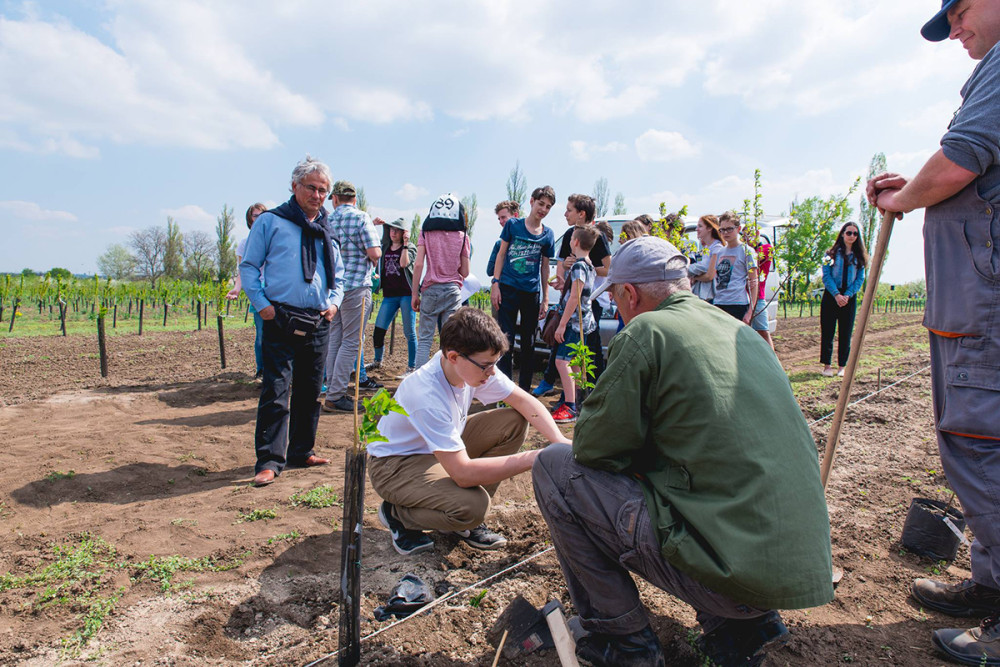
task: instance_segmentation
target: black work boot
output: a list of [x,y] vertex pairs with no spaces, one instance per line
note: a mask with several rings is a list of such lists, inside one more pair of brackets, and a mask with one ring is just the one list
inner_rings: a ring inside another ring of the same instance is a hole
[[1000,614],[1000,590],[967,579],[957,584],[949,584],[921,577],[913,582],[911,594],[924,607],[958,617],[982,617]]
[[718,667],[754,667],[762,663],[768,648],[781,645],[788,641],[789,633],[777,611],[771,611],[762,616],[750,619],[728,619],[717,628],[701,636],[696,642],[696,647]]
[[968,630],[954,629],[943,629],[935,631],[932,635],[933,642],[938,649],[955,661],[965,664],[981,666],[995,666],[1000,665],[1000,616],[995,616],[984,619],[979,626]]
[[648,626],[639,632],[626,635],[613,635],[593,633],[580,639],[576,647],[576,654],[581,664],[593,667],[665,667],[665,661],[660,642],[651,628]]

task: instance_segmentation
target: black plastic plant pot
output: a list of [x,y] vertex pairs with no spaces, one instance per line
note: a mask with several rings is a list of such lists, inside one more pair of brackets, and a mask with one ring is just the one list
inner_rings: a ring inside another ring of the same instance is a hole
[[952,562],[955,558],[961,541],[945,522],[945,510],[949,520],[960,533],[964,531],[965,521],[961,513],[955,507],[949,507],[944,503],[936,500],[924,498],[914,498],[911,503],[903,529],[902,536],[902,545],[913,553],[940,561]]

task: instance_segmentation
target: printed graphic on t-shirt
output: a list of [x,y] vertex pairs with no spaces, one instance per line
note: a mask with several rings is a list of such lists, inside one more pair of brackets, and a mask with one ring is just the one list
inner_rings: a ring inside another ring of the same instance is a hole
[[399,251],[386,251],[385,258],[383,265],[383,269],[385,274],[383,277],[397,277],[402,275],[401,270],[399,265],[402,249]]
[[539,271],[540,259],[542,251],[540,242],[518,237],[512,240],[508,248],[506,261],[510,264],[511,270],[521,275],[534,275]]
[[716,285],[718,290],[725,290],[729,284],[732,276],[733,266],[731,257],[725,257],[718,260],[716,270]]

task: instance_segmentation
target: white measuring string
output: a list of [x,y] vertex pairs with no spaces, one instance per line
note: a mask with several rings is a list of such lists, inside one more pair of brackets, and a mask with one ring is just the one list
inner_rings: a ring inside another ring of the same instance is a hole
[[[359,642],[363,642],[395,627],[428,611],[439,604],[486,583],[510,571],[518,568],[533,560],[554,550],[554,545],[539,552],[494,574],[457,591],[445,595],[437,599],[408,616],[398,620],[361,638]],[[337,655],[339,650],[323,656],[305,665],[304,667],[313,667]]]
[[[928,365],[918,370],[913,373],[869,394],[849,403],[847,407],[851,407],[893,387],[929,369],[932,366]],[[836,413],[834,411],[809,423],[810,427],[831,417]]]

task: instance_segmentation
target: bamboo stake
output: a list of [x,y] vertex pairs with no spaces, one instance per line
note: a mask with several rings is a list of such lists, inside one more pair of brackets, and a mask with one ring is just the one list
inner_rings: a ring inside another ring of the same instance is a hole
[[824,489],[826,489],[847,407],[870,316],[887,248],[896,214],[887,211],[882,218],[876,249],[871,262],[859,318],[852,339],[852,352],[849,357],[841,387],[835,412],[827,440],[825,453],[821,468],[821,478]]

